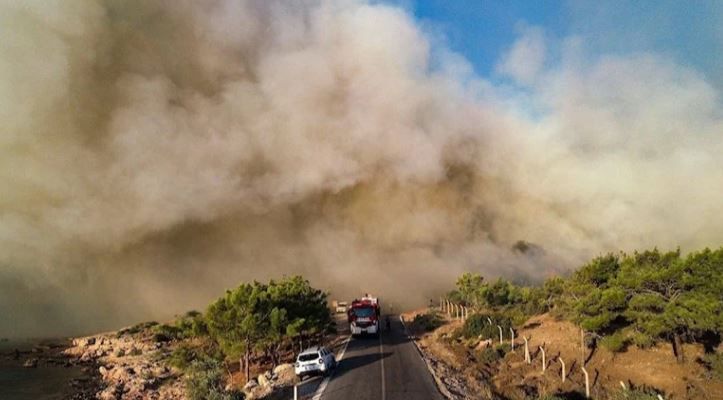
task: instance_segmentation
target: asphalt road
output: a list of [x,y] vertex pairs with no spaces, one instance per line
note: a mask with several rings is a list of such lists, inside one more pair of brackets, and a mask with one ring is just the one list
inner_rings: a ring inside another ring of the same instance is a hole
[[321,379],[310,383],[304,392],[308,393],[312,389],[315,394],[314,399],[323,400],[425,400],[429,399],[438,400],[443,399],[437,388],[433,379],[413,343],[405,335],[403,327],[397,316],[391,318],[391,332],[383,332],[380,338],[353,338],[349,341],[338,367],[328,379]]

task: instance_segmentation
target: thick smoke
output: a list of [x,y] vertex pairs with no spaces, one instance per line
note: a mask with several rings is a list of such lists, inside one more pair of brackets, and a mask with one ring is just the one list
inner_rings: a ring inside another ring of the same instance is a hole
[[144,318],[161,318],[199,306],[240,281],[300,273],[343,298],[371,290],[397,305],[420,305],[449,286],[462,270],[533,280],[570,269],[589,256],[617,248],[719,245],[723,236],[723,120],[718,92],[699,73],[653,53],[588,59],[580,41],[570,37],[563,46],[559,63],[549,62],[544,31],[527,27],[496,69],[509,83],[500,87],[472,74],[463,59],[433,45],[404,10],[362,1],[76,1],[1,2],[0,9],[0,322],[0,335],[42,335],[110,328]]

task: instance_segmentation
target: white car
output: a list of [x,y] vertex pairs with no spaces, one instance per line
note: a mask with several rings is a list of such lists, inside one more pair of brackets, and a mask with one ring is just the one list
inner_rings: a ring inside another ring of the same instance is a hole
[[325,347],[321,346],[314,346],[303,351],[298,355],[294,366],[296,375],[302,378],[307,375],[320,374],[326,374],[334,368],[336,367],[337,363],[334,353]]
[[335,311],[337,313],[341,313],[343,314],[347,312],[347,308],[348,306],[347,302],[338,302]]

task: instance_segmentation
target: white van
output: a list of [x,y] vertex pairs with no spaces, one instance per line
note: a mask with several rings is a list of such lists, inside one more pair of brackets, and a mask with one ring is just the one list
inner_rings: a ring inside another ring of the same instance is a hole
[[337,364],[334,353],[325,347],[321,346],[314,346],[302,351],[297,357],[295,364],[295,371],[296,375],[302,378],[305,376],[315,374],[325,374],[332,370]]

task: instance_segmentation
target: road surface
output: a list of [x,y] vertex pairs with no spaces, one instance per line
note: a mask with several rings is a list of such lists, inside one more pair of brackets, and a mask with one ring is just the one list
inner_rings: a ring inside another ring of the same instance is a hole
[[352,338],[346,347],[339,365],[332,375],[326,379],[317,379],[305,385],[302,391],[305,398],[312,397],[316,400],[438,400],[443,399],[436,386],[434,380],[411,340],[406,337],[403,327],[397,316],[391,318],[392,332],[383,332],[380,338]]

